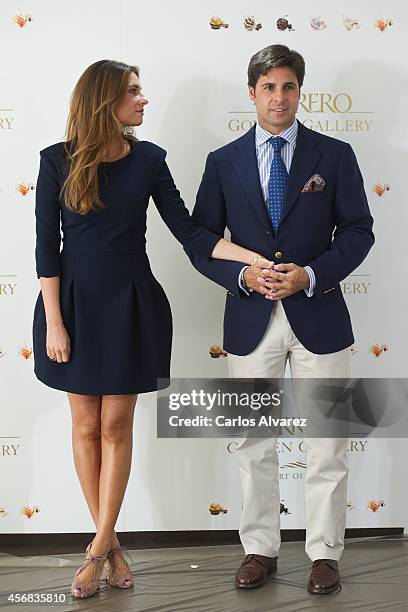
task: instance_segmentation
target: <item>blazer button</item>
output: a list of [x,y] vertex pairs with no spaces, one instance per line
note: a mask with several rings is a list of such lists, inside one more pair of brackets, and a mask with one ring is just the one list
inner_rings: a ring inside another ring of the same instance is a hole
[[275,251],[275,256],[277,259],[281,259],[283,257],[283,253],[279,251],[277,251],[276,253]]

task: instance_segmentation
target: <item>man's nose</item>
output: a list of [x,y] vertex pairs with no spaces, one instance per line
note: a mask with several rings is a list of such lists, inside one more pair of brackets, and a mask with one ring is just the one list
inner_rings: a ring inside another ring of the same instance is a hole
[[141,94],[139,98],[139,102],[144,105],[148,104],[149,102],[147,98],[142,94]]
[[277,100],[283,100],[285,97],[285,91],[286,90],[277,88],[274,92],[274,99]]

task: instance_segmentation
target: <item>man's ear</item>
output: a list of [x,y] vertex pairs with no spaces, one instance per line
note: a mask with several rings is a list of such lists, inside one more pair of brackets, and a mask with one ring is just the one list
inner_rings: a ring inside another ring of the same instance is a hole
[[248,87],[248,91],[249,97],[251,101],[255,101],[255,89],[252,87]]

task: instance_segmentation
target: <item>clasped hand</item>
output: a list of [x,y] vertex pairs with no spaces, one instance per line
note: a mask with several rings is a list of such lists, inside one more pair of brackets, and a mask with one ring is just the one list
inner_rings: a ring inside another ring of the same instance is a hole
[[282,299],[309,287],[309,276],[304,268],[293,263],[284,263],[275,265],[273,261],[269,262],[261,259],[250,266],[244,271],[244,279],[247,287],[265,296],[265,298],[274,301]]

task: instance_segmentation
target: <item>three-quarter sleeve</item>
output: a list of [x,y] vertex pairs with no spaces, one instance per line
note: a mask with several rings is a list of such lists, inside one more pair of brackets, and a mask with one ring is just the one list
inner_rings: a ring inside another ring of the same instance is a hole
[[191,250],[204,257],[209,259],[216,244],[221,237],[214,233],[205,229],[192,220],[188,210],[185,205],[175,184],[170,171],[165,160],[166,152],[162,149],[160,159],[157,167],[152,194],[153,199],[158,210],[162,218],[172,233],[176,238],[187,250]]
[[36,189],[36,204],[35,208],[36,222],[36,247],[35,252],[37,277],[50,277],[61,276],[60,253],[61,238],[60,223],[61,218],[60,209],[60,184],[56,165],[44,151],[40,152],[41,157],[39,174]]

